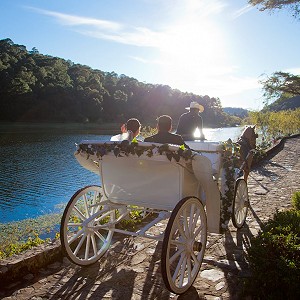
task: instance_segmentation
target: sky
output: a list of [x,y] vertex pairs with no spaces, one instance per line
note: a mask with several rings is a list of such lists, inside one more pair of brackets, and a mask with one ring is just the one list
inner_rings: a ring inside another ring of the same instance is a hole
[[249,6],[247,0],[65,0],[0,0],[0,39],[10,38],[15,44],[24,45],[29,51],[35,46],[40,53],[62,58],[106,72],[113,72],[135,78],[141,82],[167,85],[174,89],[199,95],[219,98],[223,107],[238,107],[254,110],[262,109],[264,100],[261,80],[277,71],[289,72],[295,75],[300,75],[300,22],[293,18],[288,9],[272,12],[261,12],[255,7]]

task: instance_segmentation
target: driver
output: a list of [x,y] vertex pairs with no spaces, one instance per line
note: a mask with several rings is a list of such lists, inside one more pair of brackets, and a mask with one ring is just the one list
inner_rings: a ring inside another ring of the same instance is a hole
[[[204,107],[196,102],[191,102],[189,107],[185,108],[190,111],[185,113],[184,113],[180,116],[178,124],[176,133],[181,135],[182,136],[184,140],[188,141],[189,140],[196,140],[195,139],[205,140],[205,137],[203,133],[203,122],[202,117],[198,114],[204,111]],[[194,134],[197,128],[199,129],[200,133],[200,137],[196,137],[195,138]]]

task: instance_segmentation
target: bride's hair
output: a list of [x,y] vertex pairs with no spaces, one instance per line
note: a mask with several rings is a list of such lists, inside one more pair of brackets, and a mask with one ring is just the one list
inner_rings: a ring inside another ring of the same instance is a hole
[[132,133],[136,133],[136,131],[140,129],[141,125],[138,119],[134,118],[132,118],[128,120],[125,125],[127,131],[131,131]]

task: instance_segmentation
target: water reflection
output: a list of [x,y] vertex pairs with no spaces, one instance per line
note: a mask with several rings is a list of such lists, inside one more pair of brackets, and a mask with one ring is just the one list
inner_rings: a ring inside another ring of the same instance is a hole
[[99,177],[81,167],[77,162],[73,154],[75,150],[75,143],[83,139],[96,139],[103,140],[104,136],[52,133],[11,133],[8,135],[1,134],[0,146],[1,144],[0,167],[0,222],[8,222],[36,216],[54,211],[56,205],[67,202],[74,192],[78,189],[87,185],[100,183]]

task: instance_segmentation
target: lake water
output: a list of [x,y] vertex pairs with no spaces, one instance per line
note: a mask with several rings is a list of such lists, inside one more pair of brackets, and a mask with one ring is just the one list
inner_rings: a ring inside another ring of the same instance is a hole
[[[44,130],[28,129],[27,131],[14,129],[7,127],[0,127],[0,223],[4,223],[37,217],[41,215],[59,211],[61,206],[66,204],[72,195],[79,189],[87,185],[95,184],[99,186],[100,180],[98,176],[86,170],[80,166],[73,155],[76,149],[75,143],[88,139],[97,140],[109,140],[111,136],[105,135],[97,135],[88,133],[79,133],[76,131],[61,132],[61,130]],[[232,128],[208,129],[204,129],[205,136],[208,140],[219,141],[224,141],[230,138],[235,141],[241,133],[242,127],[230,127]]]

